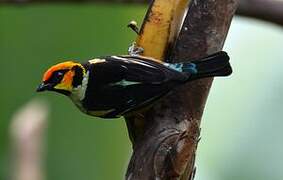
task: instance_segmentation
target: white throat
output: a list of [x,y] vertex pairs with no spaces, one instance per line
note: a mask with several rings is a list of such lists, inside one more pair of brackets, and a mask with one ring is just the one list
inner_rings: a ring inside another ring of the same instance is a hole
[[75,103],[75,104],[79,105],[77,103],[81,104],[80,103],[80,101],[82,101],[85,97],[85,95],[88,83],[89,75],[89,71],[87,71],[86,75],[83,77],[82,84],[75,88],[73,88],[72,92],[70,98],[71,96],[71,98]]

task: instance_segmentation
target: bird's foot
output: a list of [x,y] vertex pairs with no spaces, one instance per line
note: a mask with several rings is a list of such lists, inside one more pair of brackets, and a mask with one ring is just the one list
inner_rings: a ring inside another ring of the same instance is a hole
[[131,43],[133,44],[128,48],[128,54],[132,56],[137,56],[141,55],[144,51],[145,50],[141,47],[138,47],[136,44],[136,42]]

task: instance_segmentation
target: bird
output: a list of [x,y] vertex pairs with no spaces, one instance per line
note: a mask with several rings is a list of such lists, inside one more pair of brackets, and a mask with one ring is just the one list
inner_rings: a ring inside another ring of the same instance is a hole
[[160,61],[150,57],[129,55],[113,56],[108,56],[91,59],[84,63],[80,63],[75,61],[68,61],[60,63],[50,67],[44,74],[41,82],[36,91],[38,92],[51,91],[59,93],[69,97],[78,108],[84,113],[93,116],[107,119],[110,118],[118,118],[122,116],[132,115],[153,104],[158,100],[164,97],[175,88],[189,82],[199,79],[218,76],[229,76],[232,72],[228,54],[222,50],[211,55],[199,59],[195,59],[184,62],[176,63],[169,63]]

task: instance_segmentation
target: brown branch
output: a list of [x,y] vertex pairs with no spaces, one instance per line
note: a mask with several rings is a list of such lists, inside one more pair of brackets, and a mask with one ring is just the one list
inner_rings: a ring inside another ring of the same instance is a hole
[[[238,0],[229,0],[231,1],[223,0],[208,0],[206,1],[198,1],[193,3],[186,18],[174,51],[173,54],[173,59],[177,60],[198,58],[213,53],[222,49],[225,39],[229,29],[232,18],[236,9]],[[186,134],[185,139],[178,142],[177,146],[180,153],[176,153],[175,162],[179,162],[180,160],[187,161],[187,167],[185,163],[181,164],[181,167],[186,167],[186,174],[193,178],[194,170],[194,162],[196,150],[199,138],[200,123],[206,100],[212,83],[212,78],[201,80],[186,85],[176,93],[174,98],[178,98],[178,103],[173,105],[172,107],[183,107],[177,112],[179,115],[178,119],[182,120],[185,125],[186,123],[186,129],[179,129]],[[186,176],[184,179],[188,179]]]
[[[205,79],[188,84],[173,91],[157,105],[143,115],[144,124],[144,133],[136,135],[134,146],[134,152],[130,162],[126,177],[126,179],[193,179],[195,170],[194,166],[195,154],[199,139],[200,129],[200,123],[206,100],[212,81],[212,79]],[[200,0],[192,2],[176,45],[172,52],[171,58],[176,62],[179,60],[198,58],[212,53],[221,50],[223,46],[230,24],[232,17],[236,9],[237,0]],[[128,122],[132,120],[137,120],[134,118],[127,118]]]
[[237,14],[244,16],[251,17],[275,23],[279,25],[283,26],[283,1],[275,0],[241,0],[237,12]]

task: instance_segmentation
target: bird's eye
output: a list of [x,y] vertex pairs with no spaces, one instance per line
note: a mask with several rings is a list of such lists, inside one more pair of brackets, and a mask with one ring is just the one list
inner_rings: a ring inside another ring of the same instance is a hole
[[58,83],[63,79],[64,75],[68,70],[59,70],[54,72],[49,80],[47,80],[47,83],[57,84]]
[[64,75],[65,74],[61,71],[57,71],[56,74],[56,75],[60,77]]

